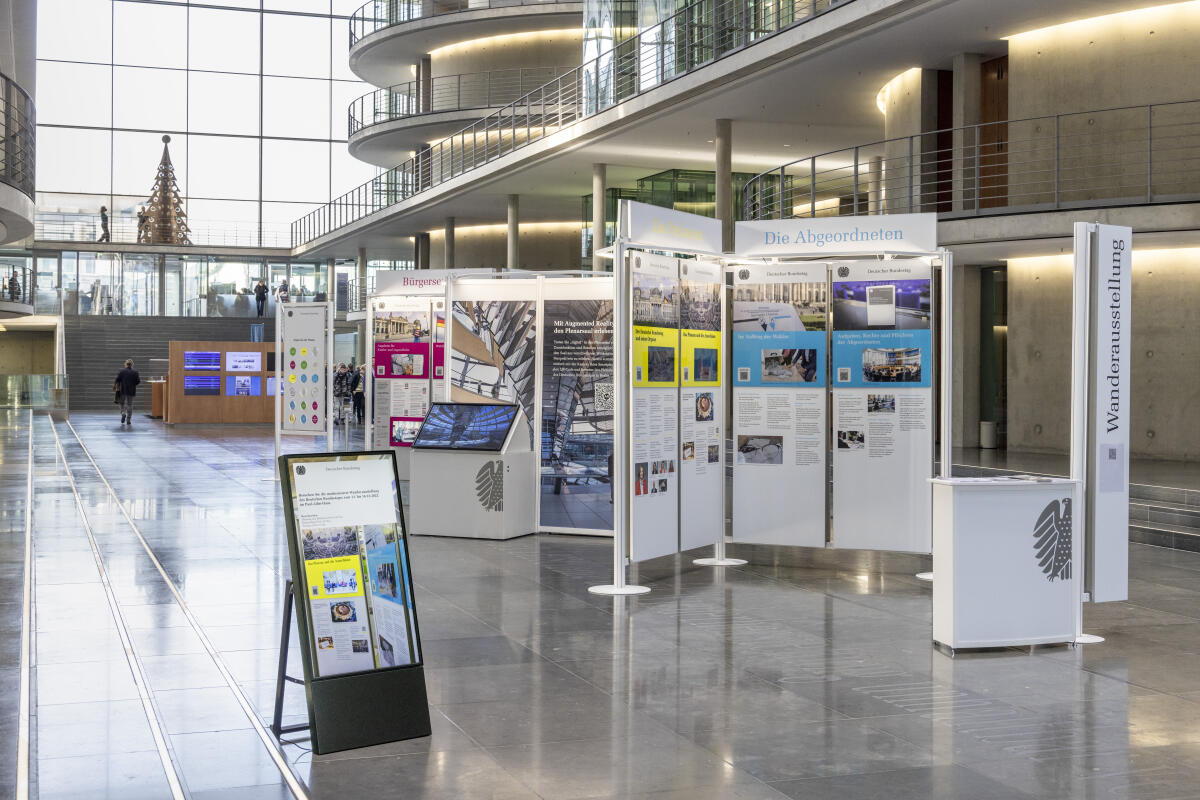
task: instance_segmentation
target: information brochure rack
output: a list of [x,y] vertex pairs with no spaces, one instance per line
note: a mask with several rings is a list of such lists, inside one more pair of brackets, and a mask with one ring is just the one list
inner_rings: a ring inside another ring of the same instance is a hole
[[411,504],[413,534],[492,539],[507,539],[535,532],[532,498],[537,464],[529,440],[528,427],[518,405],[510,404],[434,402],[412,443],[411,495],[422,500]]
[[[399,494],[395,455],[391,450],[348,454],[283,455],[279,460],[292,580],[289,584],[295,607],[313,752],[320,754],[430,735],[430,722],[406,528]],[[282,680],[276,702],[282,701]],[[281,673],[286,657],[281,653]]]

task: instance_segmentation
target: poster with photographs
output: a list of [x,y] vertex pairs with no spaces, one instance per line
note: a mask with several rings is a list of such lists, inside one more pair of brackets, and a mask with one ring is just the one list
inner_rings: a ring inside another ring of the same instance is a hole
[[305,602],[307,631],[302,640],[309,642],[312,671],[316,678],[419,663],[420,654],[412,592],[412,584],[391,453],[371,453],[352,455],[294,456],[286,457],[285,506],[289,515],[290,550],[298,602]]
[[[835,546],[926,553],[931,549],[931,490],[926,480],[932,476],[933,342],[931,324],[933,316],[932,269],[927,259],[897,259],[884,262],[860,261],[831,263],[833,448],[833,542]],[[863,502],[862,486],[871,486],[872,502]]]
[[401,448],[397,461],[402,480],[408,478],[409,448],[433,398],[431,379],[433,372],[434,309],[445,304],[440,297],[417,295],[376,297],[372,299],[370,323],[372,330],[372,351],[366,390],[371,392],[370,414],[371,446]]
[[[713,545],[724,533],[724,475],[723,454],[725,415],[724,402],[724,364],[721,356],[724,337],[725,278],[723,266],[714,262],[686,259],[679,261],[680,281],[680,348],[681,366],[679,403],[680,453],[680,548],[684,550]],[[683,459],[684,447],[692,457]]]
[[541,434],[540,529],[564,531],[611,531],[613,527],[613,316],[613,280],[610,275],[585,280],[550,278],[543,280],[542,400]]
[[825,544],[825,509],[828,276],[825,263],[745,265],[734,268],[731,321],[733,338],[733,539],[756,543],[819,547]]
[[632,324],[633,375],[631,421],[630,475],[633,482],[630,513],[631,527],[630,556],[634,562],[678,552],[680,471],[678,427],[680,420],[679,384],[680,380],[680,263],[678,259],[634,251],[628,254]]

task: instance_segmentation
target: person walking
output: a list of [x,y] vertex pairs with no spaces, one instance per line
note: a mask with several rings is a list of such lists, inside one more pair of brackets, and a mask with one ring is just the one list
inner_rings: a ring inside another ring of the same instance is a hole
[[366,374],[366,364],[361,364],[355,372],[351,384],[351,391],[353,399],[353,407],[356,420],[359,425],[363,424],[365,419],[365,396]]
[[264,314],[265,305],[269,290],[264,280],[261,277],[254,288],[254,293],[256,301],[257,317],[262,318]]
[[148,243],[150,239],[148,227],[149,223],[148,217],[143,205],[137,213],[137,243]]
[[126,360],[124,364],[124,368],[119,371],[114,381],[114,389],[116,396],[116,401],[120,403],[122,413],[121,420],[122,424],[132,425],[133,409],[137,386],[140,382],[139,374],[134,368],[134,361]]
[[346,406],[351,398],[351,377],[345,362],[338,364],[333,380],[334,412],[334,425],[344,424]]
[[110,242],[109,219],[106,206],[100,206],[100,213],[101,235],[97,241],[98,242]]
[[19,279],[15,270],[11,274],[8,280],[7,288],[10,302],[17,302],[21,300],[22,293]]
[[287,280],[283,279],[276,290],[276,299],[278,303],[284,303],[288,302],[288,295],[289,289]]

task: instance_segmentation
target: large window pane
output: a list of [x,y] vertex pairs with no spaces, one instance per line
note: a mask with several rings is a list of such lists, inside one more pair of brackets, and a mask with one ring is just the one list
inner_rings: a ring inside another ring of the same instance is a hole
[[263,79],[263,135],[301,138],[328,139],[330,126],[329,101],[330,82],[322,80],[267,77]]
[[328,78],[330,74],[330,19],[272,13],[265,13],[263,41],[264,53],[264,73],[270,75],[297,76]]
[[[335,19],[331,26],[332,78],[339,79],[358,81],[357,76],[349,69],[349,25],[347,21]],[[365,88],[362,93],[365,93],[371,89]]]
[[115,64],[160,67],[186,68],[186,47],[187,9],[181,6],[165,5],[115,0],[113,8],[113,55]]
[[210,199],[258,199],[259,140],[251,138],[192,135],[189,139],[189,151],[188,172],[190,181],[188,196]]
[[201,200],[191,199],[188,203],[189,224],[192,228],[192,244],[216,247],[259,246],[258,202],[243,201]]
[[38,7],[39,22],[37,36],[37,58],[42,59],[55,59],[96,62],[106,64],[111,63],[112,49],[112,6],[110,0],[40,0]]
[[114,128],[186,131],[187,119],[186,115],[187,77],[185,72],[176,70],[122,67],[116,67],[114,85]]
[[40,127],[38,134],[39,138],[36,157],[38,189],[44,191],[107,195],[110,190],[110,158],[111,132],[105,131]]
[[84,126],[110,127],[112,123],[112,67],[104,65],[78,64],[44,61],[37,64],[37,98],[36,109],[38,122],[44,124],[66,124]]
[[[309,142],[263,139],[263,199],[274,201],[295,201],[320,202],[328,199],[329,144],[325,142]],[[323,169],[326,177],[323,182],[320,178]]]
[[209,70],[255,74],[259,72],[260,52],[260,14],[244,11],[192,8],[189,17],[189,67],[194,70]]
[[331,196],[336,197],[372,179],[377,175],[378,169],[373,165],[360,161],[349,154],[344,144],[334,142],[331,146]]
[[250,75],[235,75],[201,72],[191,72],[189,76],[188,105],[188,125],[190,131],[201,133],[219,133],[257,136],[259,132],[259,77]]
[[[147,132],[116,131],[113,135],[113,190],[115,194],[147,198],[152,191],[163,152],[162,132]],[[179,135],[172,135],[169,150],[180,191],[186,193],[188,188],[187,175],[188,158],[187,137]]]
[[263,9],[271,10],[325,14],[330,14],[330,0],[263,0]]
[[330,138],[339,141],[346,141],[348,136],[348,110],[351,103],[358,98],[372,91],[372,87],[362,82],[333,81],[332,86],[332,122],[330,132]]

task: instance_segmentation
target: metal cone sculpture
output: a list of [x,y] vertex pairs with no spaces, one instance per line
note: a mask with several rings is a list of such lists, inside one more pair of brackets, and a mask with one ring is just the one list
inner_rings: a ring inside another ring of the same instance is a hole
[[157,169],[156,179],[146,207],[147,213],[146,224],[138,229],[138,243],[161,244],[190,245],[190,230],[186,221],[186,214],[175,176],[174,170],[169,151],[170,135],[163,135],[164,147],[162,157]]

